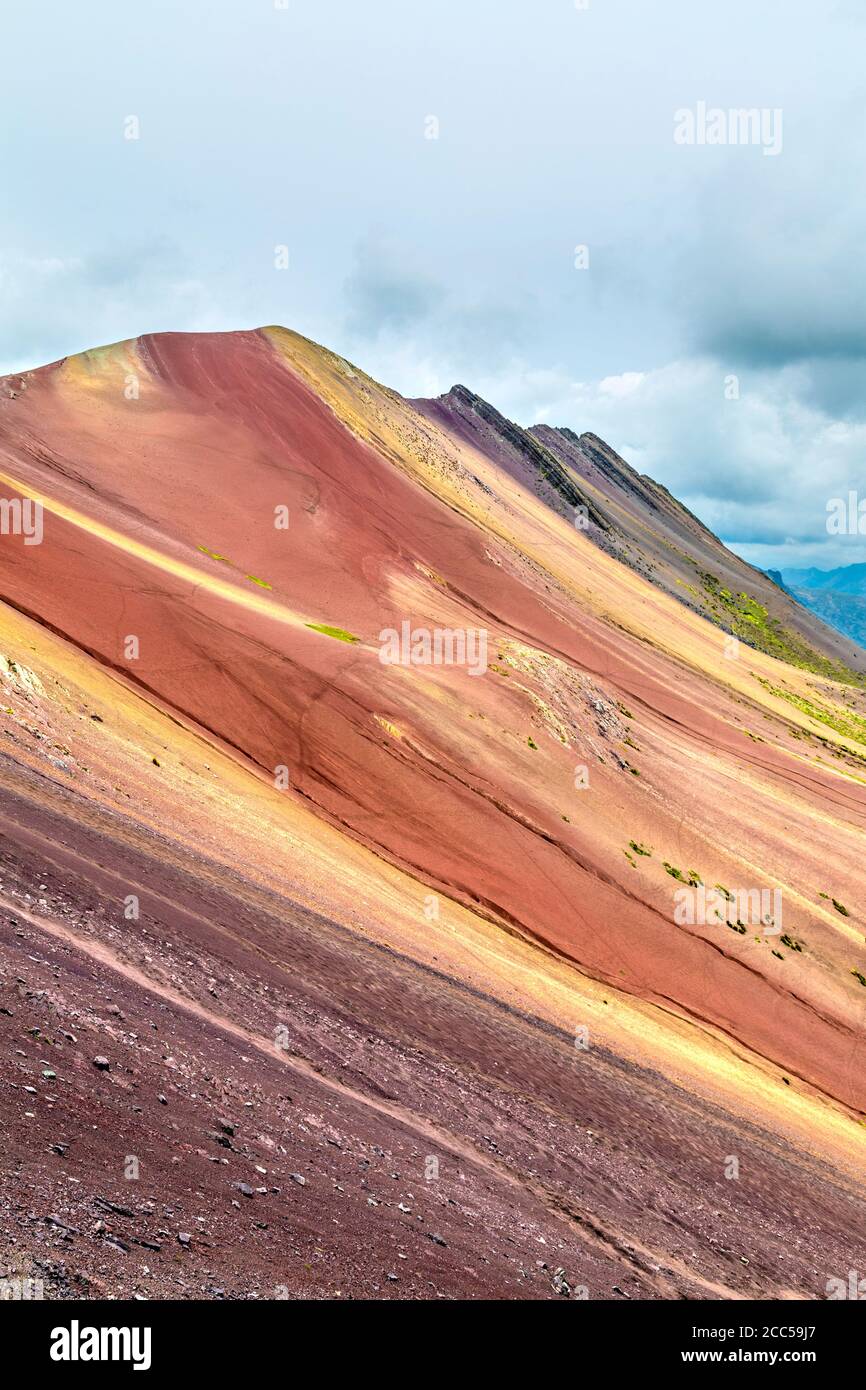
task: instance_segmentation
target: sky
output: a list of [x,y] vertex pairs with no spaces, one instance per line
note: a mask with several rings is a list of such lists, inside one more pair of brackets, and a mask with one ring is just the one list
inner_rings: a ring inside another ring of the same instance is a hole
[[[665,484],[745,558],[764,567],[833,566],[866,560],[866,536],[827,534],[827,502],[866,487],[866,183],[864,179],[866,0],[441,0],[419,6],[380,0],[153,0],[133,6],[112,0],[45,0],[4,10],[0,96],[0,374],[30,367],[106,342],[160,330],[215,331],[282,323],[334,349],[407,396],[437,395],[459,380],[523,425],[542,422],[598,433],[635,466]],[[727,112],[755,109],[764,123],[742,128]]]

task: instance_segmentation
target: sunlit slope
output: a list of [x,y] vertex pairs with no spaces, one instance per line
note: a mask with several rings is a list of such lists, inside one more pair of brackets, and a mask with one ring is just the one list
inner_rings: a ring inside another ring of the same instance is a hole
[[[555,956],[502,931],[501,926],[441,895],[436,916],[429,915],[429,889],[325,823],[297,798],[279,792],[245,762],[135,688],[122,674],[115,674],[39,624],[0,606],[0,772],[6,836],[26,831],[28,803],[73,816],[77,826],[101,837],[100,863],[80,866],[101,875],[120,908],[128,891],[140,892],[143,911],[159,882],[159,868],[204,861],[213,884],[230,881],[233,892],[273,913],[275,900],[309,909],[470,985],[472,989],[571,1032],[579,1022],[590,1029],[594,1043],[654,1068],[743,1116],[773,1125],[813,1152],[858,1169],[863,1164],[866,1130],[804,1086],[784,1086],[779,1070],[702,1024],[697,1026],[582,975]],[[255,972],[257,951],[290,966],[280,935],[252,943],[240,922],[229,940],[218,942],[240,965],[246,953]],[[131,883],[113,872],[112,844],[138,847],[154,866],[149,884]]]
[[[287,798],[432,888],[571,958],[596,979],[711,1025],[859,1110],[864,1109],[862,1026],[866,996],[860,885],[866,773],[857,693],[741,646],[732,658],[720,631],[602,551],[483,453],[445,432],[343,360],[284,330],[228,335],[159,335],[82,356],[4,384],[0,406],[3,486],[45,499],[43,545],[2,544],[0,582],[6,599],[249,762],[265,782],[287,770]],[[788,946],[760,931],[674,922],[675,894],[690,873],[709,885],[782,889]],[[474,678],[465,668],[385,666],[379,661],[380,632],[408,621],[415,627],[482,628],[489,633],[489,670]]]

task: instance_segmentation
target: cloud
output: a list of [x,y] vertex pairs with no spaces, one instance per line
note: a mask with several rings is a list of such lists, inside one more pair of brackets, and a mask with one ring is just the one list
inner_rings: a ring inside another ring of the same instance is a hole
[[620,398],[630,395],[637,390],[645,379],[645,372],[627,372],[617,376],[604,377],[599,383],[598,388],[599,394]]
[[862,161],[856,108],[842,86],[839,96],[828,88],[790,111],[791,145],[774,161],[741,159],[741,150],[725,150],[717,160],[694,161],[692,181],[680,190],[677,201],[684,218],[675,261],[668,264],[660,278],[668,304],[680,321],[684,341],[693,351],[754,368],[780,368],[799,363],[866,361],[866,263],[861,252],[866,236],[866,197],[851,177]]
[[506,380],[491,378],[474,388],[495,401],[497,388],[518,404],[517,419],[525,425],[540,421],[600,435],[636,468],[664,484],[736,550],[765,564],[850,563],[865,558],[862,538],[830,538],[826,532],[827,500],[858,486],[866,442],[866,422],[843,421],[802,398],[803,371],[746,373],[734,384],[725,363],[708,357],[683,359],[661,367],[592,382],[572,381],[566,371],[527,371],[517,362]]
[[490,294],[477,287],[467,292],[434,277],[414,264],[409,256],[384,240],[370,235],[356,246],[354,267],[345,284],[345,317],[341,329],[344,351],[359,354],[360,365],[386,383],[411,395],[421,395],[434,359],[439,365],[434,377],[438,392],[464,377],[474,375],[480,366],[501,366],[511,358],[518,344],[526,343],[528,310],[513,293]]
[[157,329],[218,326],[219,319],[206,283],[191,272],[185,257],[170,243],[160,240],[130,245],[123,253],[98,251],[88,255],[35,257],[20,253],[0,253],[0,362],[10,362],[9,371],[38,366],[67,354]]
[[[336,349],[406,395],[437,394],[462,380],[513,418],[594,429],[738,545],[821,547],[821,510],[828,493],[860,482],[866,402],[866,192],[862,180],[862,0],[696,6],[693,0],[665,0],[665,23],[645,0],[591,6],[441,3],[437,25],[408,10],[395,28],[389,6],[257,6],[254,22],[234,0],[211,0],[204,28],[197,9],[160,2],[166,24],[144,33],[128,6],[97,32],[67,5],[45,27],[34,5],[10,9],[3,40],[17,56],[5,93],[26,140],[9,145],[0,238],[0,361],[13,370],[143,331],[229,329],[281,321]],[[677,146],[673,114],[702,100],[725,109],[782,109],[785,146],[773,159],[754,148]],[[125,142],[121,120],[127,111],[141,112],[142,139]],[[289,272],[277,274],[272,249],[291,247]],[[424,139],[428,111],[441,118],[440,139]],[[739,400],[725,399],[724,382],[739,377]],[[577,245],[589,247],[589,269],[574,264]],[[214,74],[231,101],[213,102]]]
[[364,341],[374,341],[388,334],[404,334],[415,329],[432,315],[441,290],[428,275],[399,263],[395,252],[371,236],[358,245],[356,252],[356,265],[345,284],[346,327],[352,337]]

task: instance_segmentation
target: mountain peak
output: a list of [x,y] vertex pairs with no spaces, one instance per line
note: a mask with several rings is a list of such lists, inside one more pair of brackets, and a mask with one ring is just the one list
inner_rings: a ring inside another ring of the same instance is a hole
[[[803,1132],[848,1161],[866,1103],[866,1072],[857,1059],[866,964],[859,949],[866,719],[857,675],[840,664],[845,641],[730,553],[677,502],[592,433],[520,427],[464,386],[415,406],[336,354],[282,328],[226,334],[150,334],[11,379],[0,389],[0,447],[5,505],[0,514],[0,780],[3,786],[3,903],[0,979],[21,980],[10,1025],[29,1050],[3,1077],[38,1080],[34,1038],[53,1028],[44,989],[76,1026],[77,1050],[56,1049],[64,1106],[61,1126],[37,1103],[29,1134],[41,1153],[66,1147],[83,1184],[71,1197],[64,1159],[24,1164],[26,1208],[82,1228],[117,1159],[118,1104],[133,1148],[146,1136],[148,1190],[169,1210],[211,1183],[207,1241],[181,1237],[182,1257],[153,1242],[153,1218],[129,1208],[124,1233],[150,1247],[151,1292],[176,1296],[180,1257],[191,1289],[220,1278],[234,1298],[296,1276],[300,1292],[379,1291],[385,1277],[460,1297],[514,1297],[516,1267],[536,1271],[539,1238],[586,1287],[699,1297],[723,1287],[763,1291],[773,1252],[798,1249],[791,1209],[815,1231],[833,1222],[821,1267],[843,1270],[861,1196],[817,1198],[812,1157],[795,1168],[793,1140]],[[769,1196],[748,1192],[756,1283],[731,1272],[724,1213],[712,1231],[693,1197],[745,1123]],[[369,1202],[395,1172],[420,1198],[428,1148],[443,1158],[437,1236],[392,1266],[395,1232]],[[220,1129],[268,1172],[223,1219],[229,1188],[170,1117],[198,1142]],[[299,1271],[284,1199],[289,1166],[305,1173],[304,1221],[324,1253],[319,1277]],[[627,1233],[601,1252],[556,1218],[546,1195],[585,1186],[593,1227]],[[600,1116],[605,1144],[575,1144],[574,1087],[564,1040],[589,1018],[594,1052],[580,1066],[581,1122]],[[779,1286],[814,1294],[815,1241],[797,1265],[786,1259]],[[105,1287],[105,1242],[78,1241],[75,1269]],[[482,1134],[513,1115],[505,1164],[491,1164]],[[651,1166],[647,1194],[622,1195],[622,1164]],[[769,933],[764,895],[784,892],[785,936]],[[680,901],[707,884],[706,915],[684,921]],[[0,1131],[14,1134],[22,1102],[8,1086]],[[635,1241],[654,1252],[655,1274],[619,1251]],[[27,499],[44,510],[39,535],[23,526]],[[159,1046],[136,1045],[159,1005]],[[653,1154],[646,1145],[661,1099],[666,1125]],[[682,1243],[703,1251],[695,1277],[682,1261]],[[109,1077],[132,1078],[133,1111]],[[126,1025],[105,1024],[107,994]],[[370,1186],[345,1180],[358,1161]],[[762,1132],[751,1123],[759,1085]]]

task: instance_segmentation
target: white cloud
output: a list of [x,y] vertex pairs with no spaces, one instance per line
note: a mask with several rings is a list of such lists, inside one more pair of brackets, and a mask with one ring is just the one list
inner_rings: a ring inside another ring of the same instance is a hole
[[637,390],[646,378],[646,374],[642,372],[627,372],[617,376],[609,376],[602,379],[597,387],[600,394],[620,398],[630,395]]

